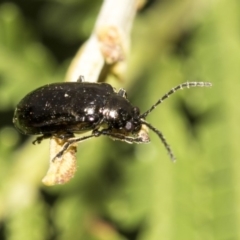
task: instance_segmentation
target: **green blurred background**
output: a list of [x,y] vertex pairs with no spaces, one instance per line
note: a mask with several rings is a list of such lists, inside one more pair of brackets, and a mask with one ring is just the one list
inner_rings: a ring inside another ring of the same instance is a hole
[[189,80],[210,81],[214,84],[212,88],[196,88],[178,92],[149,115],[148,121],[163,132],[177,157],[175,165],[170,161],[165,149],[155,134],[150,133],[152,143],[145,145],[132,145],[120,142],[116,142],[104,137],[87,141],[81,144],[78,149],[78,170],[75,176],[68,184],[51,187],[44,186],[41,181],[48,168],[48,139],[36,146],[31,145],[32,138],[20,135],[12,126],[12,117],[15,106],[26,93],[44,84],[63,80],[71,60],[82,43],[89,37],[103,1],[72,0],[68,1],[26,1],[22,0],[1,1],[0,6],[0,240],[68,240],[73,239],[96,240],[214,240],[231,240],[240,239],[240,160],[239,132],[240,116],[239,106],[240,94],[240,0],[184,0],[180,1],[170,0],[149,1],[136,17],[133,27],[131,52],[128,61],[128,71],[124,82],[113,81],[113,85],[126,88],[131,101],[143,111],[147,110],[155,101],[175,85]]

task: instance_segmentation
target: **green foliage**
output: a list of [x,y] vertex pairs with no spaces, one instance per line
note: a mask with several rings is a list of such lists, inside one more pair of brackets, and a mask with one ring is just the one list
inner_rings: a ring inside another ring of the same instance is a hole
[[177,161],[174,165],[168,158],[166,151],[157,137],[150,132],[152,143],[145,145],[130,145],[120,142],[114,142],[107,138],[93,139],[80,144],[78,148],[78,171],[70,183],[61,186],[49,187],[42,186],[41,179],[47,171],[48,157],[48,139],[36,147],[31,144],[32,138],[27,140],[14,130],[12,124],[12,117],[15,105],[29,91],[44,84],[63,80],[68,65],[78,48],[90,34],[102,1],[73,1],[23,1],[0,4],[0,183],[0,239],[13,240],[29,239],[34,240],[65,240],[74,239],[97,240],[133,240],[240,239],[239,224],[240,220],[239,207],[240,198],[239,149],[239,132],[240,113],[239,108],[240,40],[240,2],[236,0],[194,1],[189,0],[175,1],[155,1],[137,15],[133,28],[132,45],[126,80],[121,86],[127,88],[130,100],[144,112],[160,97],[171,88],[184,81],[210,81],[214,86],[210,89],[198,88],[178,92],[149,115],[148,121],[163,132],[177,157]]

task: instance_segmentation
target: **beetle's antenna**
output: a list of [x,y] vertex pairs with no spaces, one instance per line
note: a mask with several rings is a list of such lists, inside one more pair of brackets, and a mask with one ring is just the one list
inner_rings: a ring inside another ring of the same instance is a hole
[[144,113],[140,115],[140,119],[141,118],[145,119],[147,115],[151,112],[161,103],[171,95],[177,91],[181,89],[195,87],[210,87],[213,85],[209,82],[185,82],[173,88],[161,98],[148,110]]
[[163,134],[161,133],[163,132],[161,132],[150,124],[142,119],[141,118],[141,123],[147,126],[148,127],[157,134],[160,139],[164,145],[168,152],[168,154],[169,154],[172,161],[175,162],[176,159],[170,147],[170,146],[167,142]]

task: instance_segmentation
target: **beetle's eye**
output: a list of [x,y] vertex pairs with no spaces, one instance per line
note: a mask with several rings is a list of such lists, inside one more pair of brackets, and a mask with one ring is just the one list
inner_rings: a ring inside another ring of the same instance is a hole
[[129,132],[133,130],[134,126],[132,122],[128,121],[125,126],[126,131],[130,131]]

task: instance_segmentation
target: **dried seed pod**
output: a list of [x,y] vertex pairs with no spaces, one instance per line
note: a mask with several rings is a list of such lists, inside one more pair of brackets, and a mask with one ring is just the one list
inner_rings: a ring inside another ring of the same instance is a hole
[[54,137],[52,137],[50,143],[50,163],[48,171],[46,175],[42,180],[42,181],[45,185],[50,186],[59,184],[63,184],[69,181],[74,175],[76,171],[77,166],[76,158],[77,144],[73,144],[70,146],[68,148],[60,157],[55,158],[55,157],[62,149],[64,145],[70,139],[61,139]]

